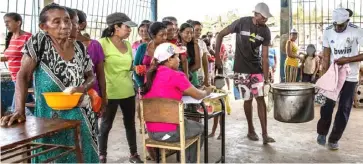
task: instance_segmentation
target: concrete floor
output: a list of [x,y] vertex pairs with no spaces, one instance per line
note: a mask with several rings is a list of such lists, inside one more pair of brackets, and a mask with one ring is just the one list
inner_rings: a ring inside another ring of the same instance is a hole
[[[274,138],[278,142],[268,145],[263,145],[261,141],[253,142],[246,138],[247,128],[247,124],[242,107],[243,101],[232,101],[232,114],[226,117],[226,163],[299,163],[312,162],[316,163],[347,162],[363,162],[363,119],[363,109],[352,109],[349,122],[344,134],[340,142],[340,150],[336,151],[331,151],[324,147],[320,146],[316,143],[316,124],[319,118],[319,107],[315,107],[315,119],[307,123],[299,124],[289,124],[276,121],[273,117],[273,111],[268,114],[268,128],[270,136]],[[110,136],[108,147],[108,162],[117,163],[127,163],[129,154],[121,112],[118,112]],[[212,137],[209,141],[209,162],[214,162],[218,157],[220,153],[220,141]],[[261,130],[256,110],[254,116],[254,123],[256,131],[261,139]],[[140,155],[142,155],[142,147],[141,135],[138,134],[138,150]],[[172,156],[167,159],[168,162],[176,162],[175,156]],[[212,127],[212,120],[210,120],[209,127]]]

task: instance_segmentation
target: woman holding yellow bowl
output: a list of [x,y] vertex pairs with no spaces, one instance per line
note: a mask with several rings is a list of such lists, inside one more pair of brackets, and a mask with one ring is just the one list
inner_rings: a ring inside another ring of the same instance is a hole
[[[74,10],[65,8],[56,4],[51,4],[44,7],[41,12],[39,19],[41,31],[32,37],[25,45],[23,49],[23,56],[20,70],[17,75],[17,80],[15,93],[16,95],[16,102],[15,111],[12,115],[6,116],[1,119],[1,125],[10,125],[15,121],[25,121],[24,108],[27,85],[31,78],[29,75],[33,74],[35,90],[36,102],[34,115],[37,117],[50,118],[57,118],[81,121],[81,141],[83,157],[85,163],[98,163],[97,147],[96,132],[97,134],[96,114],[92,110],[90,103],[84,107],[77,107],[67,110],[54,110],[48,106],[42,94],[49,92],[61,92],[70,87],[74,87],[70,92],[84,93],[93,87],[94,79],[94,75],[92,69],[92,63],[88,55],[85,46],[80,42],[74,41],[77,35],[78,25],[78,18]],[[63,131],[51,137],[44,137],[36,142],[55,144],[68,145],[74,145],[73,136],[73,131]],[[35,158],[33,162],[37,163],[51,157],[61,153],[60,151],[52,151]],[[69,154],[54,162],[58,163],[72,163],[76,162],[75,154]]]

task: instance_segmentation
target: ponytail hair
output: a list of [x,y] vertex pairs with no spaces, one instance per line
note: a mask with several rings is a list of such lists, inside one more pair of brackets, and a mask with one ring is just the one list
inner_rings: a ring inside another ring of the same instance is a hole
[[11,38],[12,38],[13,34],[12,32],[8,32],[5,39],[5,50],[9,47]]
[[[195,63],[195,55],[194,42],[194,38],[192,38],[192,40],[186,44],[187,49],[187,53],[190,58],[190,61],[188,66],[190,67],[194,65]],[[187,23],[183,23],[180,27],[178,35],[178,39],[179,39],[181,43],[182,39],[182,38],[180,34],[181,33],[187,28],[192,28],[192,29],[194,33],[194,28],[191,24]]]
[[117,23],[119,24],[112,25],[103,30],[101,37],[101,38],[110,37],[114,35],[115,29],[115,25],[118,25],[116,26],[121,27],[122,23]]
[[[153,58],[152,63],[151,61],[151,66],[147,72],[146,75],[146,83],[142,86],[141,90],[141,94],[144,95],[150,91],[154,80],[157,72],[157,70],[160,65],[164,65],[168,60],[166,60],[162,62],[159,63],[156,58]],[[174,55],[169,58],[172,58],[176,55]]]

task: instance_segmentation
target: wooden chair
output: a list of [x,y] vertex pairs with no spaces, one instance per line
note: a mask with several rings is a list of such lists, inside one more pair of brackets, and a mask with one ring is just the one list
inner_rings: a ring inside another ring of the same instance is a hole
[[[200,163],[200,143],[201,145],[200,135],[186,140],[185,135],[184,112],[183,103],[175,100],[166,99],[158,98],[153,98],[151,99],[142,99],[140,102],[141,113],[142,135],[144,150],[143,157],[144,155],[144,161],[146,164],[146,156],[147,152],[146,147],[156,148],[160,149],[163,163],[166,163],[166,149],[175,150],[180,151],[180,159],[181,163],[185,163],[185,149],[192,145],[193,143],[197,142],[197,163]],[[180,142],[163,142],[154,140],[145,136],[145,122],[157,122],[178,124],[180,127]]]

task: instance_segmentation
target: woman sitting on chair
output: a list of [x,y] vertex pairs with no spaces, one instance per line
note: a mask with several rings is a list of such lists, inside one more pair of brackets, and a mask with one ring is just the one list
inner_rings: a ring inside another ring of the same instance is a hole
[[[179,58],[179,54],[187,51],[170,43],[163,43],[158,46],[155,51],[152,66],[147,73],[146,79],[147,78],[145,87],[143,90],[144,98],[166,98],[181,101],[183,94],[190,96],[196,99],[201,99],[207,96],[212,92],[212,88],[208,87],[204,90],[200,90],[194,87],[189,81],[183,72],[178,71],[180,61]],[[158,123],[146,122],[148,134],[152,140],[172,142],[176,142],[180,141],[180,136],[178,126],[179,125],[166,123]],[[203,133],[203,124],[190,120],[185,119],[185,138],[187,139],[192,138]],[[186,149],[186,161],[194,163],[197,161],[197,144],[195,144]]]

